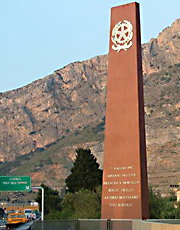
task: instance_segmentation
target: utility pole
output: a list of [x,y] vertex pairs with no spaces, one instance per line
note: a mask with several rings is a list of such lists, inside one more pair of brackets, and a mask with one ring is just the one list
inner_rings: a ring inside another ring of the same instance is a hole
[[42,208],[41,213],[41,221],[44,221],[44,188],[40,186],[38,187],[35,186],[34,188],[34,186],[30,188],[35,189],[41,190],[42,194],[42,198],[41,205]]

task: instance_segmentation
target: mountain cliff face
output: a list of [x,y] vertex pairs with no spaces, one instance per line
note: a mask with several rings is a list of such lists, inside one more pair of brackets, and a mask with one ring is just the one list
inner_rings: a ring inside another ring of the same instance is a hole
[[0,95],[0,157],[1,161],[5,161],[14,160],[17,156],[26,154],[37,149],[44,149],[49,145],[71,132],[75,130],[80,130],[94,121],[101,121],[104,115],[105,107],[105,97],[107,66],[107,56],[101,56],[80,63],[80,62],[73,63],[63,68],[44,78],[34,82],[22,88],[5,93]]
[[[42,182],[56,188],[62,188],[64,184],[64,180],[69,173],[75,153],[75,148],[80,147],[90,147],[102,166],[103,150],[103,140],[107,77],[108,57],[105,55],[96,57],[86,61],[72,63],[44,78],[36,81],[19,89],[0,94],[0,162],[6,162],[0,165],[1,174],[31,174],[34,184],[38,184]],[[180,76],[180,20],[176,20],[172,25],[161,32],[157,39],[153,39],[148,43],[142,46],[144,81],[147,144],[149,179],[149,182],[164,189],[171,183],[177,183],[180,179],[180,169],[179,165],[180,151],[180,92],[179,88]],[[26,164],[28,166],[21,169]],[[32,166],[28,169],[29,164]]]
[[150,74],[167,68],[176,64],[180,63],[180,45],[179,47],[180,41],[180,19],[178,19],[169,27],[165,29],[161,32],[157,38],[153,39],[151,39],[149,43],[145,44],[142,45],[143,70],[144,74]]

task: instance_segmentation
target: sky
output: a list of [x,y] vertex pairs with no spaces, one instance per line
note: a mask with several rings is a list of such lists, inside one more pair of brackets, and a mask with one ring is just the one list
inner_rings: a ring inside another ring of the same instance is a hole
[[[35,80],[42,78],[48,75],[70,63],[76,61],[82,61],[98,55],[108,54],[109,44],[110,16],[110,11],[111,7],[121,5],[132,2],[127,0],[52,0],[0,0],[0,92],[3,92],[21,87],[30,83]],[[146,43],[152,38],[156,38],[162,30],[173,23],[176,19],[180,18],[180,0],[139,0],[136,2],[140,3],[141,27],[142,43]]]

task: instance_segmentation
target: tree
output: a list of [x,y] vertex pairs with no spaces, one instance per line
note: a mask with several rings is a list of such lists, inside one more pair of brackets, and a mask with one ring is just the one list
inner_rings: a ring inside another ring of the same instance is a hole
[[68,189],[69,192],[76,192],[82,189],[95,190],[96,187],[102,184],[102,170],[100,169],[96,159],[93,154],[92,154],[90,149],[77,149],[76,152],[76,158],[74,162],[74,165],[69,176],[67,177],[66,181],[66,185]]
[[179,204],[178,204],[176,209],[175,207],[175,202],[176,204],[174,197],[172,197],[172,195],[168,197],[161,197],[161,195],[159,193],[155,193],[153,189],[150,187],[149,191],[149,195],[150,201],[149,200],[150,206],[150,219],[172,219],[179,218],[180,216],[180,211]]
[[[44,214],[46,215],[50,213],[51,212],[60,211],[61,209],[61,199],[57,190],[54,190],[43,184],[40,186],[44,188]],[[41,200],[42,194],[41,196],[41,191],[39,191],[36,199],[35,200],[39,203],[40,209],[41,211]]]
[[64,219],[95,219],[100,218],[101,207],[101,203],[99,199],[100,196],[101,198],[101,189],[102,188],[98,187],[98,191],[96,194],[94,191],[86,190],[83,189],[79,191],[74,193],[70,193],[68,192],[63,199],[62,204],[61,218]]
[[150,219],[156,219],[160,218],[162,210],[163,210],[163,198],[159,195],[161,194],[155,194],[155,193],[152,188],[149,188],[149,199],[150,215]]

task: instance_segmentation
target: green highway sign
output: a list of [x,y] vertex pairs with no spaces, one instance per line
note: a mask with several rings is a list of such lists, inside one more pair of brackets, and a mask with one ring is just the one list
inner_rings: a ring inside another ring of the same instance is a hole
[[30,191],[31,189],[31,177],[25,176],[0,176],[0,191]]

